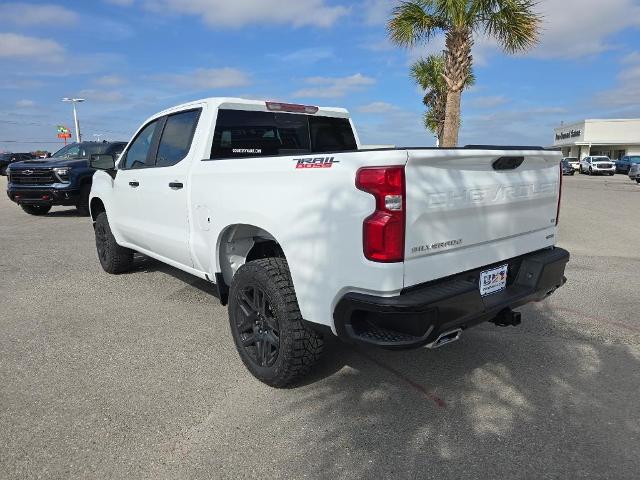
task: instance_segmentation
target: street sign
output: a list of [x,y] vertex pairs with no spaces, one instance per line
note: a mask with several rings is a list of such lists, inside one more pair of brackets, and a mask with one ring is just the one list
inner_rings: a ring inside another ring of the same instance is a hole
[[65,147],[68,140],[66,139],[71,138],[71,132],[69,128],[63,125],[57,125],[57,137],[61,139],[64,139]]

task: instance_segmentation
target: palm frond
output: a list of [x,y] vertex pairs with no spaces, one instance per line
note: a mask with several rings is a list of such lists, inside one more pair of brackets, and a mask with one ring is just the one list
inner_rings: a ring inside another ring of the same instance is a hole
[[387,28],[389,36],[392,42],[398,45],[406,47],[410,47],[422,41],[430,39],[437,31],[446,27],[446,23],[435,13],[433,0],[416,0],[414,1],[403,1],[398,6],[393,9],[391,19],[388,21]]
[[480,20],[484,25],[484,30],[486,34],[497,39],[502,48],[508,53],[513,53],[526,50],[534,46],[538,43],[540,28],[542,17],[534,11],[537,4],[536,0],[480,0],[484,5],[485,10],[480,13]]

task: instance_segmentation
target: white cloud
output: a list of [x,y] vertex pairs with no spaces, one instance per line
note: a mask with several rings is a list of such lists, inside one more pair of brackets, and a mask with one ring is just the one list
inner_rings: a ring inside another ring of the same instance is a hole
[[357,111],[363,113],[378,114],[382,114],[399,111],[399,107],[386,102],[374,102],[361,106],[356,109]]
[[128,100],[122,92],[118,91],[114,91],[94,89],[85,89],[78,92],[78,97],[84,98],[88,101],[100,103],[113,103],[117,104],[126,103]]
[[97,85],[109,87],[118,86],[126,83],[126,79],[120,76],[116,75],[106,75],[98,78],[93,81]]
[[242,87],[246,86],[251,83],[247,74],[240,70],[233,68],[225,67],[227,68],[207,69],[201,68],[185,74],[165,75],[159,76],[158,78],[169,81],[176,85],[197,90],[202,90],[223,88]]
[[531,53],[535,56],[542,58],[579,58],[587,55],[598,54],[611,48],[609,37],[613,34],[629,27],[640,27],[640,6],[636,0],[614,0],[600,1],[570,0],[542,0],[537,8],[544,17],[543,28],[540,45]]
[[300,89],[292,95],[295,97],[335,98],[342,97],[351,92],[376,83],[374,79],[358,73],[351,76],[343,77],[310,77],[305,79],[305,83],[310,86]]
[[606,91],[601,92],[594,98],[597,105],[611,107],[624,110],[632,109],[637,111],[640,104],[640,52],[634,52],[622,58],[622,68],[617,78],[617,83],[615,87]]
[[18,100],[15,105],[19,108],[30,108],[35,106],[37,104],[33,100],[23,99],[22,100]]
[[218,0],[145,0],[145,6],[157,12],[172,12],[180,14],[200,16],[206,24],[215,27],[239,27],[250,24],[270,25],[277,24],[291,24],[296,27],[306,26],[329,27],[339,18],[347,14],[350,10],[343,6],[331,6],[326,4],[324,0],[244,0],[240,1]]
[[0,18],[7,23],[25,26],[43,25],[48,26],[61,26],[75,24],[78,20],[78,15],[72,11],[57,5],[45,4],[11,3],[0,4]]
[[391,2],[388,0],[364,0],[362,4],[366,23],[370,25],[384,24],[390,17],[393,8],[397,2]]
[[33,59],[51,63],[62,62],[64,57],[65,50],[62,46],[53,40],[34,37],[11,33],[0,33],[0,58],[12,58],[22,60],[31,60]]

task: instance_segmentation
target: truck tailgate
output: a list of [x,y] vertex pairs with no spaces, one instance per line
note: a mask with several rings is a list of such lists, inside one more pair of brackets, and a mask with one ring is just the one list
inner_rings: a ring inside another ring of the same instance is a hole
[[466,150],[409,150],[406,171],[405,287],[411,286],[494,263],[553,245],[555,241],[557,207],[560,183],[559,163],[560,153],[542,151]]

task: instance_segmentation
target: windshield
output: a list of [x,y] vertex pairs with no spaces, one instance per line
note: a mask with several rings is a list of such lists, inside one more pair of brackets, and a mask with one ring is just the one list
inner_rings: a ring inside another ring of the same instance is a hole
[[570,167],[569,161],[567,160],[562,160],[562,165],[566,167]]
[[573,157],[567,157],[565,160],[565,161],[570,162],[577,162],[578,160],[577,158]]
[[55,153],[51,158],[59,159],[64,158],[87,158],[94,154],[99,154],[106,153],[106,152],[112,144],[106,143],[74,143],[64,147]]
[[607,157],[594,157],[592,160],[592,161],[597,162],[608,162],[611,160]]
[[640,164],[640,156],[631,156],[633,157],[628,157],[628,161],[633,164]]

